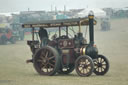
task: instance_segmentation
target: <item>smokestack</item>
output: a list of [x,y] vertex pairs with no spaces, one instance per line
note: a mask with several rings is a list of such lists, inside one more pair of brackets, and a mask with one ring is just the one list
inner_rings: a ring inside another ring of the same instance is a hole
[[93,11],[90,11],[89,16],[88,14],[89,20],[89,31],[90,41],[90,45],[93,45],[94,43],[94,22],[93,24],[94,20],[94,15]]

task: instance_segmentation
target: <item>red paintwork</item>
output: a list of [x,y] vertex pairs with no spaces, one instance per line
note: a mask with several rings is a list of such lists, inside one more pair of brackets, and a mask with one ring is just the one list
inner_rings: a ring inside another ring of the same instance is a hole
[[63,64],[66,64],[67,62],[67,57],[69,56],[70,57],[69,62],[71,64],[73,64],[75,61],[76,56],[75,55],[74,49],[69,49],[69,53],[64,54],[63,52],[62,55]]
[[8,40],[12,37],[12,32],[9,28],[8,30],[8,33],[0,33],[0,37],[3,35],[5,35]]
[[58,43],[59,47],[60,48],[74,48],[74,40],[72,39],[62,39],[60,40],[59,41],[59,45]]
[[10,29],[7,34],[5,34],[8,39],[10,39],[12,37],[12,33]]

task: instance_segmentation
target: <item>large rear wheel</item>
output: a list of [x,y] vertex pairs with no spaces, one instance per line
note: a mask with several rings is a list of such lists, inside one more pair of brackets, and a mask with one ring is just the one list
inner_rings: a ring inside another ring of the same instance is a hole
[[60,65],[59,60],[59,55],[56,49],[53,48],[49,46],[47,46],[42,48],[36,52],[34,57],[33,60],[34,66],[37,72],[41,75],[49,75],[50,76],[55,74],[59,68]]
[[79,76],[89,76],[93,73],[94,67],[93,61],[92,60],[89,56],[85,55],[83,55],[79,57],[78,58],[75,63],[75,67],[76,71]]
[[94,67],[95,65],[94,69],[94,73],[97,75],[103,75],[107,73],[109,69],[109,63],[108,59],[104,56],[102,55],[98,55],[98,57],[94,62]]

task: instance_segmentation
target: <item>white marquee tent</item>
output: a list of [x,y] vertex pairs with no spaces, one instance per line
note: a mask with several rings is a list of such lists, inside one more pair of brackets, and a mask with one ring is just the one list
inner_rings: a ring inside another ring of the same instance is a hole
[[93,11],[94,14],[96,18],[99,18],[106,17],[106,12],[104,10],[97,8],[89,8],[85,9],[77,14],[76,17],[84,17],[88,16],[89,12],[92,11]]

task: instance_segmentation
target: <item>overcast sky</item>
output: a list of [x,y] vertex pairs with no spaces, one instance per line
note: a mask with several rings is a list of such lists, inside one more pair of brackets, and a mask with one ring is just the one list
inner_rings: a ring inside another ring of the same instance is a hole
[[51,10],[51,4],[54,10],[56,5],[57,9],[58,10],[63,10],[65,4],[66,6],[67,11],[68,9],[81,8],[101,8],[106,7],[119,8],[128,7],[128,0],[0,0],[0,12],[11,12],[26,11],[29,7],[29,9],[34,11],[35,10]]

